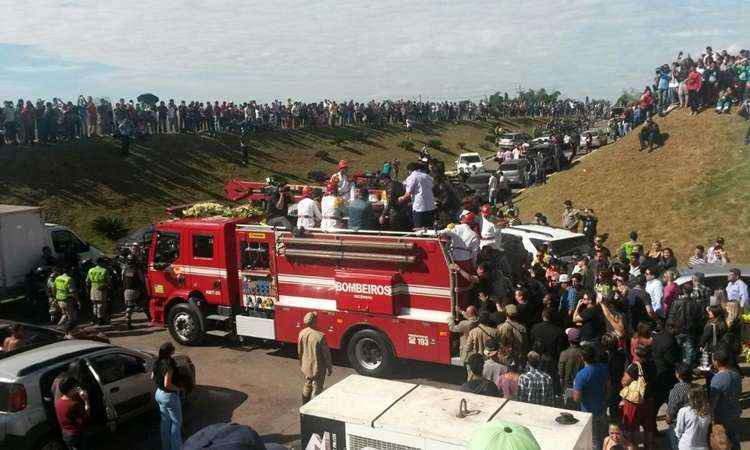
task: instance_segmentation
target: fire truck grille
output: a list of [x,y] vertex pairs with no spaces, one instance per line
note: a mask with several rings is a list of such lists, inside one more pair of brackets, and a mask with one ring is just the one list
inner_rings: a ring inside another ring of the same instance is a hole
[[388,450],[421,450],[417,448],[390,442],[353,435],[354,434],[348,434],[348,450],[363,450],[367,449]]

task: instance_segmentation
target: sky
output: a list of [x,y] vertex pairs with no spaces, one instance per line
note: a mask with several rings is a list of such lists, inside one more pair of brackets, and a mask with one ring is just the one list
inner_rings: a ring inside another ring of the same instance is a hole
[[565,96],[616,99],[625,88],[643,89],[657,66],[671,61],[680,49],[696,56],[709,44],[715,49],[750,48],[750,0],[505,0],[399,1],[305,0],[117,1],[103,0],[0,0],[0,98],[75,98],[80,94],[113,98],[132,98],[149,91],[164,99],[258,101],[292,98],[301,100],[411,98],[456,100],[468,98],[477,100],[496,91],[514,93],[520,88],[559,89]]

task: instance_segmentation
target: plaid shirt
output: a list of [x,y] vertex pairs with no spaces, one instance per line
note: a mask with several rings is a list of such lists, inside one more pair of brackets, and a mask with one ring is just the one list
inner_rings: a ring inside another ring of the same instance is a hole
[[712,292],[710,288],[705,285],[701,283],[698,283],[693,286],[693,291],[691,295],[692,299],[697,301],[703,311],[710,305],[710,299]]
[[688,395],[692,386],[690,383],[678,382],[680,383],[675,384],[669,394],[667,406],[667,415],[675,422],[679,409],[688,404]]
[[518,391],[517,400],[529,403],[541,405],[552,405],[554,394],[551,376],[530,366],[527,372],[519,376],[518,381]]

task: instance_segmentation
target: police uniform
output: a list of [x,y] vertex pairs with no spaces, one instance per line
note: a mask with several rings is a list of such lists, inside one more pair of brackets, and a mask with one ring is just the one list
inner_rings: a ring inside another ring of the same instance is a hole
[[88,271],[86,282],[90,289],[90,299],[92,303],[93,315],[101,324],[107,320],[108,300],[109,275],[107,269],[98,264]]
[[76,310],[74,302],[75,284],[72,277],[71,277],[66,273],[64,273],[55,278],[54,283],[54,297],[61,312],[61,316],[58,325],[61,325],[66,322],[75,322],[76,318]]
[[[127,264],[122,271],[123,294],[126,310],[126,323],[129,329],[131,327],[132,317],[137,308],[139,301],[142,300],[143,288],[143,280],[140,272],[135,264]],[[144,312],[148,320],[150,320],[150,311],[145,307]]]
[[322,218],[320,228],[325,230],[329,230],[338,228],[342,228],[342,223],[341,218],[342,214],[340,208],[343,202],[339,197],[332,195],[327,195],[322,198],[321,205]]
[[308,197],[305,197],[297,203],[297,227],[311,228],[315,228],[316,221],[320,221],[323,218],[319,207],[316,201]]

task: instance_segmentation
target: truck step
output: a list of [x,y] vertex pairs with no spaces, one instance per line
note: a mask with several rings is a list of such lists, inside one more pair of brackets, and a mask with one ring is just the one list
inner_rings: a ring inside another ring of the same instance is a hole
[[229,320],[233,318],[230,316],[218,314],[211,314],[205,317],[207,318],[205,319],[210,320],[224,322],[228,321]]
[[209,330],[205,332],[208,335],[221,338],[225,338],[233,333],[229,331],[219,330]]

